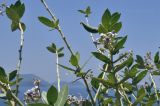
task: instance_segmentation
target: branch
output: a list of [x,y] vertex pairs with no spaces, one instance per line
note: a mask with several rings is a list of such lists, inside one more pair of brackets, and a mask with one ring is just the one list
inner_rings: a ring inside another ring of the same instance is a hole
[[19,79],[21,66],[22,60],[22,53],[24,42],[24,32],[21,24],[19,21],[19,28],[21,32],[20,37],[20,47],[18,51],[19,53],[19,58],[17,66],[17,70],[16,83],[16,96],[18,96],[19,88]]
[[[61,36],[68,49],[73,56],[74,54],[69,44],[66,39],[66,38],[59,25],[58,25],[57,29]],[[50,15],[51,16],[53,21],[54,21],[58,20],[56,18],[49,8],[45,1],[46,0],[41,0],[41,1],[44,6],[46,10]],[[94,105],[94,101],[91,93],[87,82],[85,78],[82,78],[86,86],[88,92],[90,96],[92,104]],[[77,68],[80,68],[81,69],[79,65]]]

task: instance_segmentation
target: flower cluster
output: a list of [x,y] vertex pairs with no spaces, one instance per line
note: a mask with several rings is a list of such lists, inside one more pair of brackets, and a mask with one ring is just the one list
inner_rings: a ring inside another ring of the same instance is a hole
[[74,95],[68,95],[67,104],[72,105],[76,105],[80,106],[86,101],[88,100],[84,98],[80,95],[81,96],[77,97]]
[[33,88],[27,90],[24,94],[24,100],[26,104],[29,103],[34,102],[40,99],[41,98],[40,85],[39,87],[40,83],[40,80],[36,79],[35,78],[33,82],[34,86]]
[[100,38],[99,38],[93,43],[96,44],[97,46],[101,46],[103,47],[99,47],[101,51],[101,52],[105,52],[105,49],[113,49],[113,44],[115,40],[115,38],[116,38],[118,34],[113,31],[111,32],[109,32],[105,34],[103,33],[100,34]]

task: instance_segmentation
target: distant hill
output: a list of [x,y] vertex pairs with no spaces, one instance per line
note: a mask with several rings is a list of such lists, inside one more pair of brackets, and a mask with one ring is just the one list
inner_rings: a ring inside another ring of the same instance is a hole
[[[28,90],[29,89],[30,89],[34,86],[33,83],[33,79],[35,78],[41,80],[40,87],[42,92],[43,91],[47,91],[51,85],[55,85],[53,86],[57,87],[57,82],[55,82],[51,84],[50,83],[35,75],[31,74],[23,74],[19,76],[23,78],[24,79],[20,82],[19,97],[21,100],[22,102],[23,100],[24,92]],[[83,97],[87,97],[87,94],[86,89],[82,83],[78,81],[76,83],[61,81],[61,87],[63,87],[63,85],[67,84],[69,88],[69,94],[75,95],[77,96],[82,95]],[[3,104],[4,100],[0,99],[0,106],[5,106],[5,105],[4,102]]]

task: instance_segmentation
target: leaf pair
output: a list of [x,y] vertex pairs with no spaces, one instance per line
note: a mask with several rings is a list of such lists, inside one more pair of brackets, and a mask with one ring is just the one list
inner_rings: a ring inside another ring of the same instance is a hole
[[90,13],[91,15],[91,10],[89,6],[84,10],[78,10],[80,13],[85,14],[85,17],[89,17]]
[[102,22],[102,26],[104,26],[104,27],[108,32],[112,32],[113,31],[117,33],[118,32],[119,32],[122,26],[122,23],[117,21],[119,20],[121,14],[117,12],[116,12],[112,14],[110,12],[108,8],[104,13],[101,20]]
[[53,42],[51,45],[47,47],[47,50],[51,52],[52,53],[57,53],[58,55],[58,57],[63,57],[64,56],[64,52],[63,54],[62,51],[64,48],[65,47],[57,48],[56,46]]
[[5,71],[1,66],[0,68],[0,81],[7,84],[8,83],[14,79],[15,79],[15,78],[17,74],[17,70],[15,70],[11,72],[7,75]]
[[6,8],[6,14],[9,19],[11,19],[12,23],[11,26],[11,30],[14,31],[18,29],[20,29],[20,27],[19,25],[20,23],[23,30],[24,32],[26,28],[26,27],[24,23],[20,22],[20,20],[24,14],[25,10],[25,5],[23,3],[22,4],[20,0],[18,0],[15,4],[11,4],[10,6]]

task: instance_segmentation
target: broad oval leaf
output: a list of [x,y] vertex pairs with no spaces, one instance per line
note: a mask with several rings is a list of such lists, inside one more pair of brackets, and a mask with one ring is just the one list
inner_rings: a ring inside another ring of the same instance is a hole
[[119,23],[116,23],[109,28],[109,31],[113,31],[117,33],[119,32],[122,27],[122,23],[121,22],[117,22]]
[[73,66],[78,66],[78,60],[76,56],[75,55],[71,55],[70,62]]
[[98,31],[100,34],[103,33],[107,33],[109,31],[106,29],[105,28],[101,23],[98,27]]
[[79,24],[83,24],[82,25],[86,31],[90,32],[91,33],[98,33],[98,29],[89,25],[86,24],[82,22]]
[[15,10],[19,16],[20,19],[23,15],[25,11],[25,7],[24,3],[22,4],[20,0],[18,0],[15,4],[13,9],[15,9]]
[[111,18],[111,14],[109,10],[110,9],[106,9],[106,10],[103,15],[102,18],[102,24],[107,30],[109,27],[110,22]]
[[47,18],[42,16],[41,16],[37,18],[40,20],[39,21],[45,25],[54,29],[56,27],[54,23],[54,22]]
[[116,12],[112,14],[111,19],[111,25],[113,25],[118,22],[119,18],[120,18],[121,14],[117,12]]
[[124,45],[127,39],[127,36],[124,37],[119,41],[118,42],[115,46],[115,51],[114,49],[113,54],[115,54],[122,48],[123,48]]
[[68,86],[66,85],[64,85],[62,89],[58,95],[58,98],[54,106],[64,106],[67,100],[68,96]]
[[148,71],[146,70],[145,70],[141,72],[132,80],[132,84],[135,85],[139,83],[146,75]]
[[13,6],[13,4],[9,5],[11,6],[6,8],[6,13],[8,17],[9,18],[13,21],[15,21],[19,22],[20,19],[23,15],[25,11],[25,5],[20,2],[22,1],[18,0]]
[[54,105],[57,100],[58,96],[58,92],[56,88],[53,86],[51,86],[47,92],[47,98],[48,102],[50,105]]
[[14,21],[19,21],[20,18],[19,17],[16,11],[12,8],[7,7],[6,10],[6,14],[8,18]]
[[17,74],[17,70],[15,70],[10,73],[9,74],[9,81],[11,81],[15,78]]
[[92,52],[93,55],[98,59],[106,63],[110,63],[112,61],[110,59],[101,53],[97,52]]

